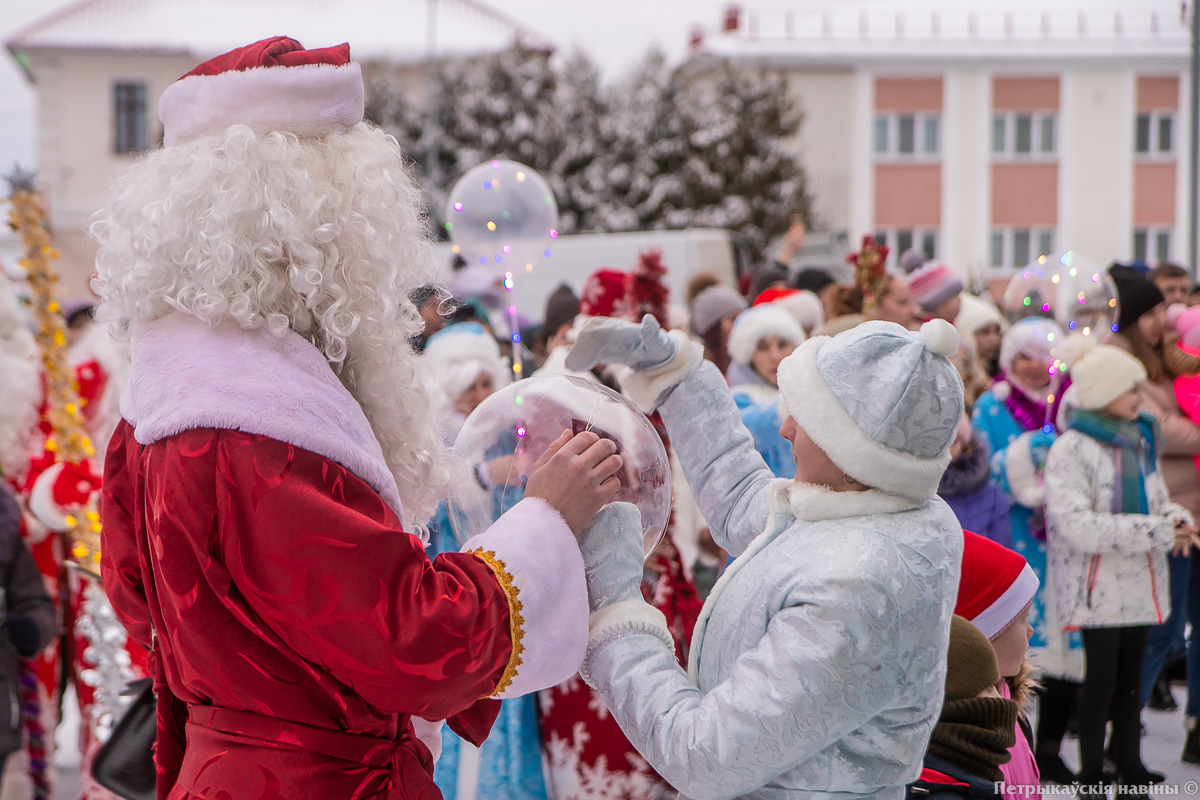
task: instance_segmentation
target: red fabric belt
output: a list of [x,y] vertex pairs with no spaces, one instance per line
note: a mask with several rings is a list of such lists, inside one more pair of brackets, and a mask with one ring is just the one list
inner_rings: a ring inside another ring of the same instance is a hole
[[432,780],[432,760],[428,749],[414,737],[408,724],[400,739],[394,740],[313,727],[253,713],[210,706],[190,705],[186,750],[174,796],[227,797],[231,800],[294,800],[306,797],[336,797],[357,800],[435,800],[440,797]]

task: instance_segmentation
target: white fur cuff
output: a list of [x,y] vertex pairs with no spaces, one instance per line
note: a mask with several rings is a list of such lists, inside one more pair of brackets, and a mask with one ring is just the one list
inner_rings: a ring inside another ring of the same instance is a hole
[[612,634],[637,628],[639,632],[651,633],[663,641],[666,646],[673,648],[674,644],[668,629],[666,619],[662,612],[639,597],[620,601],[593,612],[589,617],[589,639],[591,644],[597,643]]
[[1033,509],[1045,504],[1045,491],[1038,478],[1037,472],[1034,466],[1030,442],[1031,437],[1029,432],[1021,435],[1008,446],[1004,454],[1004,465],[1009,488],[1013,499],[1019,504],[1027,508]]
[[703,361],[704,346],[689,337],[682,331],[674,330],[667,333],[676,343],[678,350],[669,362],[655,369],[639,371],[627,370],[617,376],[625,395],[644,413],[649,414],[655,410],[667,392],[691,375]]

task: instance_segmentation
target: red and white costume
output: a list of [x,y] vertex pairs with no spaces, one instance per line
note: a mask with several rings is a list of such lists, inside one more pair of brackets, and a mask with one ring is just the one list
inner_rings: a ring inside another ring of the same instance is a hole
[[541,500],[527,498],[457,553],[427,559],[421,539],[405,532],[397,490],[366,418],[318,350],[296,334],[213,330],[193,317],[173,314],[134,329],[132,379],[122,403],[123,418],[108,451],[105,469],[103,575],[113,605],[134,639],[148,646],[156,635],[153,669],[159,695],[160,796],[174,798],[221,796],[234,800],[280,797],[437,798],[431,774],[438,733],[421,720],[443,720],[473,744],[485,739],[498,707],[484,698],[514,696],[558,683],[573,673],[584,656],[588,606],[582,561],[574,537],[560,516]]

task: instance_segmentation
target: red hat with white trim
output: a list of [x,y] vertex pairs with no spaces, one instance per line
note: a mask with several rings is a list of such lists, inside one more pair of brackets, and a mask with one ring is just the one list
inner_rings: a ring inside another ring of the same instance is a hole
[[955,613],[969,620],[990,640],[994,640],[1002,633],[1031,605],[1040,583],[1037,575],[1021,555],[990,540],[968,531],[964,531],[964,546],[961,575]]
[[307,51],[297,41],[281,35],[233,50],[203,63],[169,86],[159,100],[159,116],[164,126],[164,145],[170,146],[205,136],[222,135],[231,125],[245,124],[259,134],[283,132],[306,137],[318,137],[346,131],[364,118],[364,90],[360,66],[350,61],[348,44]]

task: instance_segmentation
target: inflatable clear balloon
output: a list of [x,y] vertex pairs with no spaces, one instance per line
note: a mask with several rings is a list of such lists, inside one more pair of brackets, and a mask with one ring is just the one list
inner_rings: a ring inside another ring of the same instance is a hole
[[1011,324],[1028,317],[1041,317],[1055,320],[1067,334],[1102,335],[1113,329],[1117,313],[1117,297],[1115,288],[1106,270],[1071,251],[1041,256],[1018,272],[1010,281],[1005,291],[1002,306],[1005,316]]
[[558,236],[558,208],[552,192],[544,179],[528,166],[511,160],[493,160],[472,168],[453,185],[447,202],[444,227],[457,253],[471,267],[494,267],[500,272],[530,272],[539,264],[551,258],[553,246]]
[[567,429],[575,433],[590,431],[615,443],[625,463],[617,475],[621,485],[614,501],[635,503],[641,515],[644,555],[649,556],[660,542],[669,521],[672,492],[670,467],[664,445],[649,420],[622,396],[596,383],[575,377],[562,375],[530,378],[505,387],[484,400],[468,417],[456,437],[453,448],[457,457],[470,469],[470,478],[456,482],[448,499],[448,518],[459,545],[490,527],[505,512],[522,499],[530,471],[549,445]]

